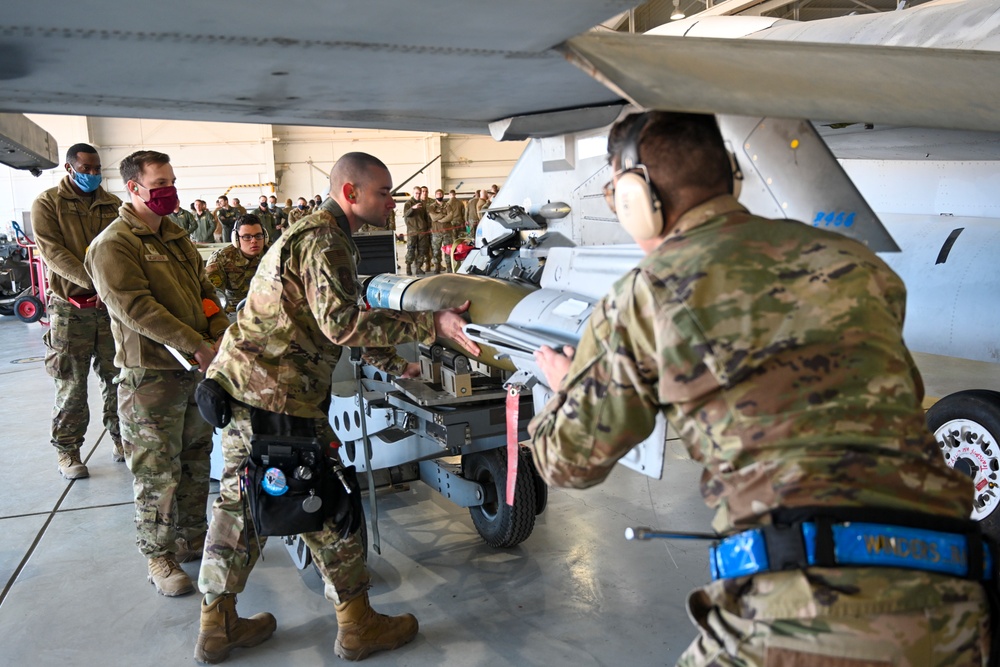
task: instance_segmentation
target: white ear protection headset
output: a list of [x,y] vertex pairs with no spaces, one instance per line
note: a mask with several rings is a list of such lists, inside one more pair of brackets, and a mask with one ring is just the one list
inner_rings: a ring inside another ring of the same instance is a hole
[[[639,146],[641,134],[649,119],[649,113],[643,113],[632,125],[623,143],[620,155],[619,174],[615,188],[615,209],[620,222],[635,240],[650,240],[663,234],[665,224],[661,197],[650,179],[647,168],[639,159]],[[727,150],[733,177],[732,193],[735,198],[740,194],[743,177],[734,153]]]
[[[248,225],[241,225],[243,218],[242,215],[236,222],[232,231],[231,238],[232,245],[238,249],[240,248],[239,227]],[[251,224],[256,224],[260,225],[264,236],[263,241],[266,246],[269,242],[269,236],[267,231],[263,224],[259,222]]]
[[620,174],[615,185],[614,199],[616,212],[619,220],[632,237],[638,240],[648,240],[659,236],[664,231],[664,222],[660,197],[650,179],[647,168],[639,161],[639,142],[641,133],[648,121],[648,114],[642,114],[632,125],[622,147],[619,159]]

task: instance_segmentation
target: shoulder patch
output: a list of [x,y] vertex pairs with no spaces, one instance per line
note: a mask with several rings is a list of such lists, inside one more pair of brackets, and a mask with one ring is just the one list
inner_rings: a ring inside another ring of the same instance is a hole
[[349,263],[349,256],[346,249],[343,247],[338,245],[334,245],[323,251],[324,256],[327,262],[334,266],[342,266]]

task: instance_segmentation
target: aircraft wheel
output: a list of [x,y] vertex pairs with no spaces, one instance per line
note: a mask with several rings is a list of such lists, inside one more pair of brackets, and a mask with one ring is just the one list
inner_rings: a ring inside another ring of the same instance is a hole
[[486,496],[482,505],[469,508],[470,515],[477,531],[488,544],[496,548],[510,548],[524,541],[533,530],[538,502],[534,468],[529,454],[522,450],[519,458],[514,506],[507,505],[505,501],[507,472],[506,449],[504,447],[468,455],[462,459],[466,479],[480,483]]
[[967,474],[974,481],[975,489],[972,518],[980,522],[983,532],[1000,540],[1000,443],[1000,392],[981,390],[970,390],[951,394],[938,402],[927,411],[926,420],[940,447],[948,465]]
[[36,322],[42,318],[44,314],[44,306],[40,300],[33,296],[29,295],[24,295],[15,300],[14,305],[14,314],[22,321],[28,323],[32,323]]

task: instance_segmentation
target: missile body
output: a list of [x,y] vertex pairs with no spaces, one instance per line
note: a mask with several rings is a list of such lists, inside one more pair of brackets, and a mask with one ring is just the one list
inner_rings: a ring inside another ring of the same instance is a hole
[[[516,305],[539,288],[504,280],[464,274],[443,274],[424,277],[400,276],[392,274],[380,274],[370,280],[366,289],[366,299],[371,307],[405,311],[439,310],[461,306],[468,299],[471,303],[467,316],[471,323],[482,325],[506,323]],[[497,349],[486,345],[481,345],[482,352],[477,360],[488,365],[510,371],[517,370],[509,359],[496,359]],[[442,344],[466,354],[448,341],[438,340]]]

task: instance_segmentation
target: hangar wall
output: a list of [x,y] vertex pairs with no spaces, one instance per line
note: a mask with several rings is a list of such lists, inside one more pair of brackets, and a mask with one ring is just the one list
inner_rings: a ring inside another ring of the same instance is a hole
[[[285,199],[326,194],[328,170],[342,154],[352,151],[366,151],[385,160],[396,184],[403,182],[438,155],[442,157],[406,184],[404,191],[415,185],[458,189],[461,193],[504,183],[527,142],[496,142],[490,136],[336,128],[44,115],[32,114],[28,117],[54,136],[60,145],[60,157],[75,142],[93,143],[101,152],[106,188],[121,197],[125,191],[118,173],[118,161],[132,152],[145,148],[169,153],[178,179],[177,186],[183,207],[188,207],[195,198],[205,199],[212,210],[216,198],[227,191],[230,198],[238,197],[243,205],[252,208],[261,194],[276,194],[282,204]],[[20,222],[39,193],[56,185],[65,173],[61,165],[38,176],[0,166],[0,232],[8,232],[11,219]]]

